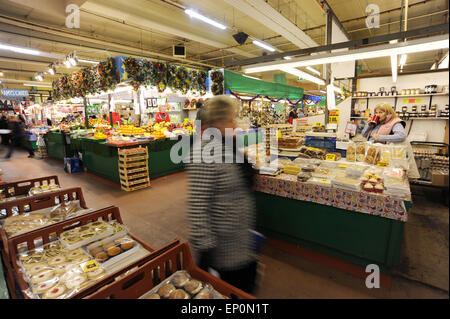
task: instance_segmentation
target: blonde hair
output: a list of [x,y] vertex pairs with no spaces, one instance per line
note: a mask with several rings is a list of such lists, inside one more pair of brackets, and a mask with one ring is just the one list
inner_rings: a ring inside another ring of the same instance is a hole
[[395,111],[390,104],[386,103],[381,103],[375,106],[374,113],[377,109],[384,112],[388,115],[392,115],[391,119],[393,119],[397,117],[397,115]]
[[202,113],[201,120],[206,124],[210,125],[227,119],[228,116],[233,113],[237,113],[239,110],[239,104],[237,100],[224,95],[220,95],[207,100],[202,108]]

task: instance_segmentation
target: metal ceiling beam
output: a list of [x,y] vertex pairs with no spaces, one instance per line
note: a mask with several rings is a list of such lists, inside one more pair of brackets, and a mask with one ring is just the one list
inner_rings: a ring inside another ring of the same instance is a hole
[[345,48],[354,48],[388,42],[392,40],[400,40],[406,38],[411,38],[435,35],[441,33],[448,33],[449,27],[449,23],[417,29],[374,37],[355,40],[310,48],[291,51],[287,52],[268,55],[255,58],[232,62],[226,65],[226,67],[231,67],[266,62],[281,59],[286,56],[294,56],[309,55],[309,54]]
[[287,19],[280,13],[263,0],[224,0],[225,2],[264,25],[266,27],[276,32],[300,48],[310,47],[318,44],[309,37],[309,36],[294,24]]

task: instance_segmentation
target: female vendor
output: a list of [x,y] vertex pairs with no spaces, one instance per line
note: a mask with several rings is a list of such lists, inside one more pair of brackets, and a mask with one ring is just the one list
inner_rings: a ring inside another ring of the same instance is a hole
[[166,112],[167,108],[166,106],[162,105],[160,106],[159,107],[159,112],[157,112],[155,116],[155,120],[157,123],[166,122],[170,122],[170,118],[168,113]]
[[381,103],[375,107],[375,115],[366,127],[362,130],[362,135],[372,142],[379,143],[398,143],[406,141],[406,130],[405,132],[406,123],[398,117],[392,107],[387,103]]
[[375,115],[366,127],[362,130],[362,135],[367,138],[370,142],[379,143],[391,143],[402,144],[406,147],[408,164],[407,175],[410,179],[421,178],[415,161],[411,145],[406,138],[407,136],[405,129],[406,123],[398,117],[392,107],[386,103],[381,103],[375,107]]

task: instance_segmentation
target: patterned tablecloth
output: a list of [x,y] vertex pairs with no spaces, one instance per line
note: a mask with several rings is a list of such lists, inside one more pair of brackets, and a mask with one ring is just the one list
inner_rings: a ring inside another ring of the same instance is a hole
[[287,174],[283,174],[276,176],[258,175],[256,183],[256,191],[287,198],[308,201],[352,211],[393,219],[405,222],[407,221],[407,212],[404,201],[410,201],[410,199],[403,199],[381,194],[374,194],[363,191],[359,192],[345,190],[329,187],[314,185],[306,183],[298,182],[296,176]]

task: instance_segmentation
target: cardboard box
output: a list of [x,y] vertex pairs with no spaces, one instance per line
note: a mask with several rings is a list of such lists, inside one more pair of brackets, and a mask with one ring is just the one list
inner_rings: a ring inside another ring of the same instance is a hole
[[436,186],[449,186],[449,175],[445,173],[437,171],[433,171],[432,174],[432,184]]

